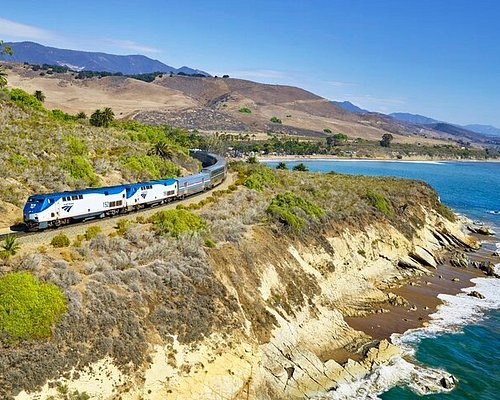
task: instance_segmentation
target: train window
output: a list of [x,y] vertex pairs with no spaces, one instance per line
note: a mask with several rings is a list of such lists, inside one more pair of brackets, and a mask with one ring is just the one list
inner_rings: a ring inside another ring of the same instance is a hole
[[50,204],[54,203],[54,199],[48,199],[49,204]]
[[106,191],[104,192],[105,196],[108,196],[110,194],[108,193],[110,192]]
[[113,201],[109,203],[109,207],[115,207],[116,203],[117,202]]
[[148,188],[151,189],[153,188],[152,185],[149,185]]
[[72,198],[72,200],[78,200],[78,196],[77,195],[73,195]]
[[53,213],[51,213],[51,217],[55,217],[55,214]]
[[83,199],[83,195],[79,195],[79,197],[78,195],[79,199]]
[[169,196],[174,195],[175,191],[173,190],[169,191],[167,191],[167,196]]
[[116,206],[121,206],[123,202],[121,200],[116,202]]

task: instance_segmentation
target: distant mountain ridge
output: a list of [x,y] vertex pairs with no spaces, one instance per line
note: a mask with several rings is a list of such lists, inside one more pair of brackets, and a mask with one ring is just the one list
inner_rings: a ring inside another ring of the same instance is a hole
[[117,55],[100,52],[89,52],[76,50],[62,49],[46,46],[33,42],[26,41],[24,42],[13,42],[4,44],[11,46],[13,52],[13,56],[0,56],[0,59],[5,60],[19,62],[27,62],[31,64],[44,64],[65,66],[78,71],[84,70],[89,71],[93,71],[120,72],[127,75],[131,75],[156,72],[178,73],[210,75],[203,71],[184,66],[180,68],[176,68],[142,55]]
[[332,103],[344,109],[344,110],[356,113],[361,113],[370,112],[357,106],[349,101],[331,101],[331,103]]
[[440,122],[440,121],[422,115],[416,114],[407,113],[403,113],[397,112],[399,113],[392,113],[388,115],[396,119],[404,122],[408,122],[414,124],[432,124]]
[[500,129],[490,125],[472,124],[468,124],[470,125],[465,125],[464,128],[479,133],[490,136],[500,136]]

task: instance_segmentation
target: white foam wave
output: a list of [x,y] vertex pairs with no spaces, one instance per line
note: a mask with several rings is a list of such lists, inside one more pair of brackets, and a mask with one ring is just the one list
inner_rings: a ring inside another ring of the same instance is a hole
[[[438,297],[444,302],[439,306],[436,312],[430,315],[431,319],[427,327],[410,330],[401,335],[397,334],[392,335],[391,339],[393,343],[402,347],[410,353],[414,351],[414,344],[424,338],[433,337],[446,332],[452,332],[459,331],[464,325],[474,323],[482,319],[486,311],[500,308],[500,279],[490,278],[476,278],[471,281],[476,285],[474,286],[462,289],[462,293],[455,295],[440,294]],[[466,295],[472,291],[476,291],[486,297],[483,299]],[[500,263],[495,266],[497,273],[500,272]]]
[[452,389],[446,389],[441,385],[440,381],[445,378],[452,382],[452,379],[448,373],[442,370],[423,366],[409,362],[402,357],[395,357],[388,365],[384,365],[378,368],[372,373],[363,379],[352,382],[341,383],[334,391],[315,397],[315,399],[334,400],[372,400],[379,399],[378,395],[397,385],[405,385],[419,395],[424,395],[448,391]]
[[[443,302],[434,314],[430,314],[431,320],[427,327],[410,330],[402,334],[395,334],[391,336],[392,342],[400,347],[404,351],[402,357],[396,357],[387,365],[381,366],[368,376],[363,379],[354,382],[342,383],[335,391],[316,397],[318,399],[374,400],[379,399],[378,395],[395,386],[406,386],[416,393],[422,395],[446,391],[439,382],[444,377],[451,377],[446,371],[423,366],[415,362],[410,362],[415,351],[415,344],[423,338],[434,337],[445,332],[452,332],[457,331],[466,324],[474,323],[483,318],[486,311],[500,308],[500,279],[492,278],[476,278],[471,281],[476,285],[462,289],[462,293],[453,296],[442,294],[438,296]],[[472,291],[477,291],[486,297],[482,299],[466,295]],[[500,273],[500,263],[495,266],[496,272]]]

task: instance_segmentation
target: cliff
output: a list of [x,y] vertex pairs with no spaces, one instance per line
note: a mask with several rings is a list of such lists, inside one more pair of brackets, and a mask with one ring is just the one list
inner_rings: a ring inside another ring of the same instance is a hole
[[[443,252],[454,247],[478,248],[478,243],[462,232],[461,226],[439,202],[433,190],[423,183],[384,178],[350,177],[331,175],[280,173],[240,168],[244,187],[215,196],[212,203],[200,205],[199,215],[207,221],[208,231],[218,245],[205,247],[196,234],[176,240],[154,237],[143,223],[131,228],[122,236],[99,236],[78,249],[54,270],[54,259],[29,263],[34,273],[57,282],[71,296],[70,311],[54,330],[54,336],[46,342],[7,346],[0,357],[2,390],[20,400],[61,396],[63,392],[89,395],[93,399],[298,399],[318,395],[369,374],[379,365],[391,363],[400,350],[386,341],[378,342],[365,333],[353,329],[344,321],[345,317],[365,314],[402,300],[389,291],[392,286],[412,276],[425,274],[440,262]],[[283,188],[303,196],[289,212],[304,221],[301,230],[293,230],[285,221],[298,221],[267,207],[276,203]],[[5,268],[24,268],[32,256],[27,256]],[[262,191],[247,189],[256,182],[256,172],[264,187]],[[76,270],[71,280],[64,275]]]

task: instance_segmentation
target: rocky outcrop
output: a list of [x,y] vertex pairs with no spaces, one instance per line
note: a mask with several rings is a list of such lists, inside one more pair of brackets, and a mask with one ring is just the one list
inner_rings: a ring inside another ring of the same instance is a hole
[[474,233],[482,235],[491,236],[495,235],[495,233],[490,227],[483,225],[475,226],[477,225],[468,225],[467,228],[470,231]]
[[468,257],[462,252],[455,252],[450,258],[450,262],[453,266],[461,268],[467,268],[469,265],[470,261]]
[[427,266],[429,266],[435,269],[437,268],[437,263],[435,258],[433,254],[428,250],[424,248],[419,246],[415,246],[414,250],[410,253],[410,257],[414,258],[415,259],[421,263]]
[[471,292],[467,294],[467,295],[471,297],[475,297],[480,299],[484,299],[486,297],[480,293],[476,291],[471,291]]

